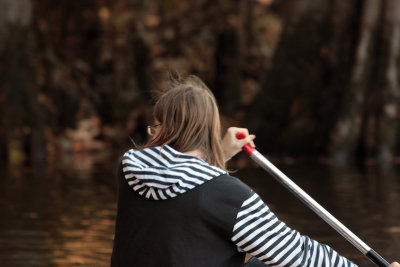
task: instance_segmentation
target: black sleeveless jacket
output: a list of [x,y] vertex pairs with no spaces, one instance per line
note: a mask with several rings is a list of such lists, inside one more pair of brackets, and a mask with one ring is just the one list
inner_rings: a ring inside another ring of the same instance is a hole
[[163,267],[174,266],[201,267],[224,266],[231,267],[244,265],[244,253],[239,253],[237,248],[231,240],[232,232],[236,216],[243,201],[249,197],[251,190],[237,179],[226,175],[221,175],[179,196],[166,200],[159,201],[146,198],[133,191],[126,181],[120,168],[118,177],[119,185],[118,211],[113,253],[111,266],[141,266],[145,267],[158,266]]

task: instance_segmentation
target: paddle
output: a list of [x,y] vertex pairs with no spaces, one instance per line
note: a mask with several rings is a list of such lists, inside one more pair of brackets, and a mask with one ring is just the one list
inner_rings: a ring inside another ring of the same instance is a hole
[[[360,239],[332,215],[291,180],[268,160],[255,149],[248,144],[247,144],[242,147],[243,151],[268,172],[279,182],[284,186],[303,202],[306,205],[310,208],[319,216],[352,244],[361,252],[376,264],[381,267],[385,267],[389,266],[389,263]],[[236,135],[236,139],[243,139],[247,136],[245,133],[241,132]]]

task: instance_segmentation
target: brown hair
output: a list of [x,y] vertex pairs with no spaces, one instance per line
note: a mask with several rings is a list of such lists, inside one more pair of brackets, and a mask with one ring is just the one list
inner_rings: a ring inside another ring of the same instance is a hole
[[159,121],[162,126],[159,133],[144,146],[147,147],[168,145],[180,152],[187,152],[195,150],[201,151],[204,160],[210,164],[221,168],[225,168],[225,164],[221,144],[221,127],[218,107],[214,96],[208,87],[197,77],[192,75],[185,78],[179,78],[171,81],[170,85],[159,97],[154,107],[154,118]]

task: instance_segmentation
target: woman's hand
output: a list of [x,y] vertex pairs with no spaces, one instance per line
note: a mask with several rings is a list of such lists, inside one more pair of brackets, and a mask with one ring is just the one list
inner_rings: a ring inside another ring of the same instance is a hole
[[[251,134],[252,135],[249,134],[248,129],[244,128],[243,128],[232,127],[228,128],[226,133],[222,140],[222,147],[224,155],[225,161],[225,162],[229,160],[235,155],[240,152],[243,146],[247,144],[248,144],[253,147],[255,147],[253,140],[255,139],[255,135]],[[239,132],[243,132],[246,134],[246,138],[240,140],[236,138],[236,136]]]
[[392,263],[387,267],[400,267],[400,264],[398,262],[394,262]]

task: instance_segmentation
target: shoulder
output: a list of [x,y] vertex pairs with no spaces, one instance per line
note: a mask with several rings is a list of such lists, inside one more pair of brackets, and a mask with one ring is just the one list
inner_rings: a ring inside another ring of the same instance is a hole
[[218,199],[222,200],[222,199],[236,202],[240,203],[251,196],[253,194],[253,190],[247,185],[239,179],[235,177],[228,174],[223,174],[214,178],[208,182],[204,184],[203,190],[205,191],[207,195],[212,196]]
[[254,193],[250,187],[237,178],[224,173],[223,175],[218,176],[200,186],[194,192],[198,192],[198,198],[201,210],[204,215],[205,220],[214,222],[225,232],[226,236],[230,238],[237,216],[244,202],[251,197]]
[[222,185],[233,189],[240,190],[248,191],[249,189],[251,192],[251,188],[239,179],[236,177],[232,176],[228,174],[223,174],[219,176],[214,178],[214,182],[219,185]]

